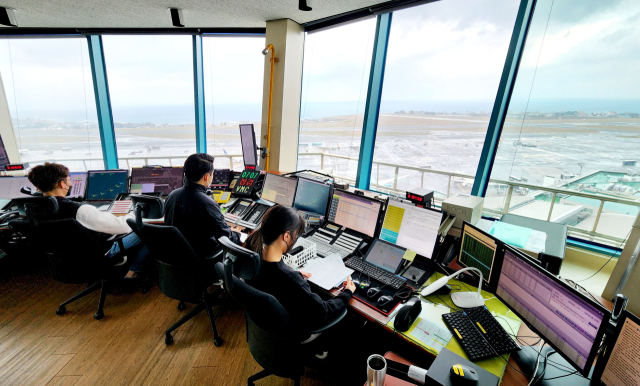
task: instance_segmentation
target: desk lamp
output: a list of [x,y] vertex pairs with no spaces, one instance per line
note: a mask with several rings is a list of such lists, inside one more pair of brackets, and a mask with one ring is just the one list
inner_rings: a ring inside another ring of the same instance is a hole
[[433,293],[448,283],[448,281],[466,271],[473,270],[478,272],[480,276],[477,293],[475,292],[459,292],[451,293],[452,302],[458,307],[463,308],[467,308],[478,307],[484,305],[484,299],[481,294],[481,288],[483,277],[482,273],[479,269],[472,267],[467,267],[448,276],[442,277],[426,287],[421,291],[421,295],[425,297]]

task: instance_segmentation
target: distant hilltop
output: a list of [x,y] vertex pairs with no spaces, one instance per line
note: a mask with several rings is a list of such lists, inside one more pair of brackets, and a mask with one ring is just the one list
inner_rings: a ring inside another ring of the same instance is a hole
[[[509,118],[524,118],[551,119],[565,118],[569,119],[581,118],[585,119],[592,118],[640,118],[640,113],[635,113],[629,112],[619,113],[614,111],[604,112],[599,112],[587,113],[583,111],[568,111],[546,112],[535,111],[527,112],[509,112],[507,116]],[[443,112],[427,111],[405,110],[394,111],[394,114],[403,115],[443,116],[465,116],[490,117],[491,113],[483,111],[468,111],[463,113],[459,112]]]

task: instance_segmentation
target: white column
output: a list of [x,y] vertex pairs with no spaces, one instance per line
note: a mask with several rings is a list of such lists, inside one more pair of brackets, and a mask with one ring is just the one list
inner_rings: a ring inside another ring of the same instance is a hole
[[[273,44],[278,61],[275,65],[273,89],[270,160],[269,170],[285,172],[295,171],[297,166],[298,140],[298,134],[300,114],[300,101],[302,81],[302,72],[304,41],[304,27],[288,19],[282,19],[267,22],[265,45]],[[262,119],[262,136],[260,142],[260,147],[266,147],[266,137],[268,130],[268,116],[270,73],[270,53],[265,56]],[[266,163],[262,159],[260,163],[263,168]]]
[[10,163],[20,163],[21,161],[12,123],[3,81],[0,74],[0,135],[4,144]]

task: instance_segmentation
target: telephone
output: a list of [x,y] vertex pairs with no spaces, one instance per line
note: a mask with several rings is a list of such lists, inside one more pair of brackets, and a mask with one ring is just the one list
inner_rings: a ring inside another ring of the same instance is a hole
[[227,191],[212,191],[211,194],[212,198],[219,204],[223,204],[228,202],[230,200],[231,196],[231,192]]

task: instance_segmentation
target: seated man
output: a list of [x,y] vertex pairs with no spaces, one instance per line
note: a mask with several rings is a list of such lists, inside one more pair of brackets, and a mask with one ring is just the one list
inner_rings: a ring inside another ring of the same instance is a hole
[[[68,219],[76,219],[81,225],[94,232],[98,240],[105,242],[105,257],[117,259],[113,265],[119,265],[124,263],[122,256],[125,256],[132,261],[127,277],[132,278],[142,271],[148,252],[137,235],[134,234],[126,222],[127,218],[133,218],[132,213],[121,217],[117,217],[110,213],[100,211],[95,207],[72,201],[65,197],[71,188],[72,182],[69,176],[69,169],[64,165],[53,163],[47,163],[32,168],[28,175],[29,181],[45,196],[54,197],[58,202],[59,210],[53,219],[57,220]],[[128,234],[122,241],[125,251],[121,252],[118,243],[112,241],[115,235],[121,235]]]
[[171,192],[165,201],[164,220],[165,224],[178,228],[194,250],[199,259],[203,260],[213,255],[218,247],[218,239],[223,236],[227,237],[233,242],[240,245],[240,234],[233,231],[226,222],[219,206],[214,199],[206,194],[213,177],[214,169],[214,159],[210,154],[191,154],[184,163],[184,173],[185,179],[184,186]]

